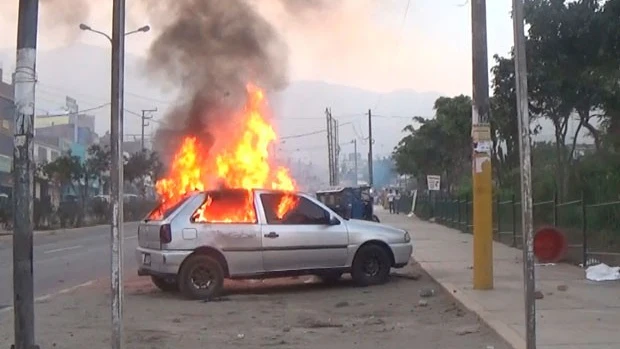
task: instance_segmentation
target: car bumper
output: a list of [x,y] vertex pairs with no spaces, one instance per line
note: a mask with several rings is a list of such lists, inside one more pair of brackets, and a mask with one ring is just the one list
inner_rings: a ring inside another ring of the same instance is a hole
[[156,250],[138,247],[136,250],[136,258],[138,266],[138,275],[147,275],[165,277],[172,276],[176,276],[182,263],[188,255],[192,254],[192,251],[176,251]]
[[411,243],[405,243],[401,244],[394,244],[390,246],[392,250],[394,257],[394,267],[399,268],[406,266],[409,262],[412,255],[413,247]]

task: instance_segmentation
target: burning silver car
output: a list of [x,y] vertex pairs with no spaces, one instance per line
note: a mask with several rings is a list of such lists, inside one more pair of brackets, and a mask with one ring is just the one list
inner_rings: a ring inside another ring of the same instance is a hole
[[225,279],[248,279],[303,275],[316,275],[326,281],[337,281],[343,273],[350,273],[357,284],[365,286],[386,283],[391,268],[401,268],[408,264],[412,253],[411,239],[406,231],[378,223],[342,218],[312,196],[301,193],[267,190],[223,189],[190,193],[176,203],[156,210],[139,225],[138,235],[139,245],[136,252],[139,267],[138,274],[151,277],[154,284],[165,292],[179,290],[187,297],[193,299],[207,299],[220,293]]

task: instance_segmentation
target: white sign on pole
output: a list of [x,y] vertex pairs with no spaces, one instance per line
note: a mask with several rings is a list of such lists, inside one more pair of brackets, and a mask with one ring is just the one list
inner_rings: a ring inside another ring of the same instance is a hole
[[427,184],[428,190],[435,191],[439,191],[440,189],[440,185],[441,177],[438,175],[428,175],[427,178]]

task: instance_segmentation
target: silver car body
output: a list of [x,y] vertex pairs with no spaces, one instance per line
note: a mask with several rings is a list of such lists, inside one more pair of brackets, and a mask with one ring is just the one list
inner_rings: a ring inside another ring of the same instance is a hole
[[[257,224],[216,223],[193,223],[191,217],[204,201],[206,192],[199,192],[192,194],[178,207],[164,219],[159,221],[145,221],[139,225],[138,237],[139,245],[136,252],[139,268],[138,274],[165,277],[176,277],[185,259],[193,253],[208,253],[215,256],[222,263],[227,278],[246,278],[287,274],[301,274],[324,270],[339,270],[346,272],[350,269],[357,251],[364,243],[377,243],[389,249],[392,260],[392,267],[401,268],[409,262],[412,252],[412,244],[408,233],[404,230],[373,222],[357,220],[346,220],[335,213],[310,194],[295,193],[318,206],[328,214],[332,224],[287,225],[277,224],[268,224],[265,212],[261,200],[261,194],[280,193],[272,190],[254,190],[253,195],[257,218]],[[160,227],[165,224],[169,224],[172,238],[169,243],[160,243]]]

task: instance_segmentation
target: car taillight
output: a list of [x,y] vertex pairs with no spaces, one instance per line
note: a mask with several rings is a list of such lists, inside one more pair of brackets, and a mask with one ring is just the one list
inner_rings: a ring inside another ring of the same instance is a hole
[[160,238],[160,242],[165,244],[166,243],[170,243],[172,239],[171,233],[171,229],[170,224],[165,224],[160,227],[160,234],[159,232]]

